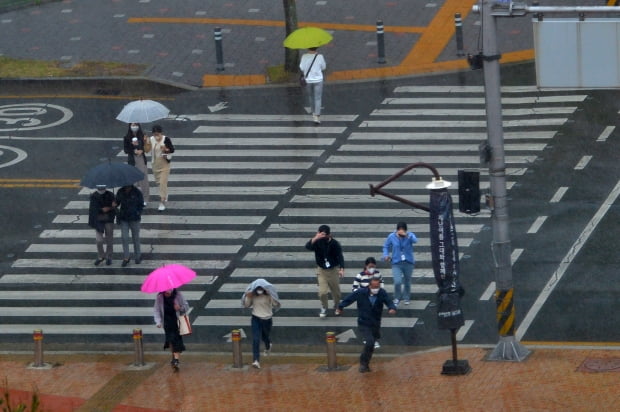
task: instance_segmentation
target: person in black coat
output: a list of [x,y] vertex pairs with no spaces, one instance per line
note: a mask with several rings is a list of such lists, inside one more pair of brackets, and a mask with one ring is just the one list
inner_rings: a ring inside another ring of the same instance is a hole
[[121,226],[121,231],[123,251],[123,256],[122,267],[127,266],[130,260],[129,247],[129,230],[131,230],[131,235],[133,244],[135,264],[141,263],[140,238],[140,224],[141,216],[144,205],[144,200],[141,191],[132,185],[127,185],[119,190],[116,197],[116,204],[120,207],[117,218],[118,222]]
[[142,193],[144,200],[144,207],[149,200],[149,196],[150,192],[149,187],[148,171],[146,153],[149,153],[151,149],[150,139],[146,136],[145,136],[139,123],[130,123],[123,139],[124,152],[128,155],[127,159],[127,163],[134,166],[144,173],[144,179],[136,183],[137,186]]
[[[115,210],[116,204],[114,195],[111,191],[107,190],[105,185],[97,185],[97,191],[93,192],[90,197],[88,225],[96,230],[96,242],[98,253],[98,259],[93,263],[97,266],[105,260],[107,265],[111,265],[112,261],[113,247],[113,234],[115,215]],[[106,246],[104,251],[104,241]]]
[[381,278],[377,276],[370,279],[369,286],[360,288],[343,299],[338,306],[335,314],[339,316],[344,308],[356,301],[358,312],[358,328],[363,340],[364,344],[363,352],[360,356],[360,365],[359,370],[361,373],[370,372],[369,363],[373,354],[376,340],[380,338],[380,332],[382,313],[384,305],[388,307],[388,313],[393,316],[396,312],[396,307],[386,291],[381,286]]

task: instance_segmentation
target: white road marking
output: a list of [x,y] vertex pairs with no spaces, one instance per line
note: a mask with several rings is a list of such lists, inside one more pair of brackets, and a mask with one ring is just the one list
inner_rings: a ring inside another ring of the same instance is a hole
[[592,158],[592,156],[590,155],[584,155],[577,164],[574,168],[574,170],[581,170],[585,168]]
[[474,320],[465,320],[463,325],[458,331],[456,335],[456,340],[458,341],[462,341],[471,327],[474,323]]
[[[339,317],[331,316],[324,318],[318,318],[319,304],[317,300],[317,312],[316,316],[299,317],[279,316],[274,316],[273,321],[274,327],[320,327],[324,326],[335,327],[357,327],[357,316],[348,316],[347,313],[351,314],[356,313],[355,309],[345,309],[344,315]],[[194,321],[193,326],[229,326],[233,327],[241,325],[249,325],[250,321],[250,316],[200,316]],[[383,316],[381,327],[386,328],[410,328],[414,326],[418,318],[392,317]]]
[[488,286],[479,299],[479,300],[483,301],[487,301],[491,299],[493,297],[496,290],[496,281],[491,281]]
[[560,187],[555,193],[552,197],[549,202],[552,203],[556,203],[560,202],[562,198],[569,188],[567,187]]
[[513,250],[511,254],[511,264],[514,264],[518,259],[524,250],[525,249],[519,248],[517,248]]
[[521,323],[518,327],[516,334],[518,340],[522,339],[544,304],[555,288],[559,283],[569,267],[607,212],[617,199],[620,194],[620,180],[618,182],[592,218],[586,225],[565,256],[556,270],[552,275],[534,303]]
[[598,142],[602,142],[606,141],[611,134],[615,130],[615,126],[607,126],[604,130],[598,137],[596,140]]
[[547,218],[547,216],[540,216],[536,218],[536,219],[530,227],[527,232],[529,234],[533,234],[537,233],[541,226],[543,225]]

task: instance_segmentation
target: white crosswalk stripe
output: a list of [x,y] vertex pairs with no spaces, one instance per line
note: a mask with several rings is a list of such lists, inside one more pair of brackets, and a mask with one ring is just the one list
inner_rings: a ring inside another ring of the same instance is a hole
[[[141,222],[143,262],[120,268],[120,230],[116,235],[114,264],[95,266],[94,231],[86,226],[89,189],[80,190],[27,247],[25,255],[12,263],[12,271],[0,277],[1,300],[12,323],[0,325],[0,334],[30,334],[35,327],[52,334],[111,335],[130,334],[133,327],[141,327],[146,335],[160,335],[151,318],[153,296],[138,291],[147,272],[172,261],[195,268],[199,276],[183,289],[192,306],[195,328],[205,327],[214,343],[232,328],[247,327],[250,312],[240,307],[240,296],[251,281],[261,276],[275,283],[281,295],[282,306],[273,323],[278,327],[299,327],[322,334],[325,327],[348,328],[356,326],[355,309],[346,310],[342,317],[319,318],[314,258],[303,246],[321,224],[328,224],[345,249],[346,277],[341,283],[342,294],[350,292],[352,279],[368,255],[380,259],[382,242],[398,220],[404,220],[418,237],[411,305],[400,305],[397,316],[383,319],[384,329],[411,328],[432,309],[437,289],[432,271],[427,213],[413,210],[383,197],[370,197],[368,183],[376,184],[412,162],[425,162],[434,165],[445,179],[455,182],[449,191],[456,197],[458,170],[480,170],[481,190],[488,188],[488,171],[480,168],[479,144],[486,139],[484,88],[476,86],[404,86],[395,88],[366,119],[350,114],[324,114],[322,126],[307,126],[307,115],[265,114],[173,114],[168,120],[190,122],[193,136],[176,136],[173,169],[169,181],[171,199],[166,213],[156,213],[150,204]],[[531,87],[503,87],[506,162],[509,188],[516,184],[587,95],[541,91]],[[455,212],[461,257],[488,224],[489,212],[484,210],[474,217]],[[416,171],[389,185],[390,189],[418,203],[427,203],[430,173]],[[385,263],[379,265],[389,293],[393,290],[391,272]],[[474,321],[469,318],[458,339],[465,338]],[[154,184],[150,193],[156,200],[158,191]]]

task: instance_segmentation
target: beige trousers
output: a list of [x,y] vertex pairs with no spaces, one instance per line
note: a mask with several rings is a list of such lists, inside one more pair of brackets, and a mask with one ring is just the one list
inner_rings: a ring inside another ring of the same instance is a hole
[[334,307],[341,301],[341,294],[339,284],[340,279],[339,274],[339,268],[336,267],[328,269],[317,267],[317,275],[319,291],[318,294],[322,307],[328,310],[328,293],[331,292],[332,298],[334,301]]

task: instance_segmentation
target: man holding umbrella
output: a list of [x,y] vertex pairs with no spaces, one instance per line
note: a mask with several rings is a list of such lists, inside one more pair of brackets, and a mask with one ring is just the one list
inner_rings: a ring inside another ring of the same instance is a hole
[[107,265],[111,265],[112,261],[113,247],[113,234],[115,215],[116,217],[115,208],[116,206],[114,193],[106,189],[106,185],[101,184],[96,186],[97,190],[90,195],[88,226],[95,228],[98,257],[93,264],[97,266],[105,260]]

